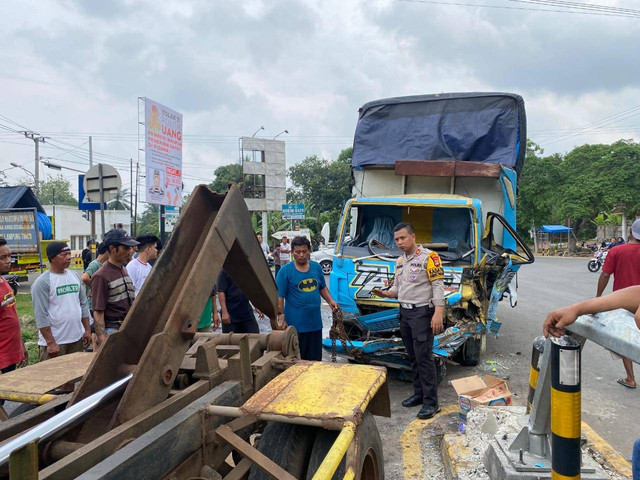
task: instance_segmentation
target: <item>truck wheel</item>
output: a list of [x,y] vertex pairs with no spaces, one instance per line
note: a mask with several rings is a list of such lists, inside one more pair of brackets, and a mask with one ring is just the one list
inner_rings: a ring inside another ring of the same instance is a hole
[[[315,436],[315,428],[275,422],[268,422],[258,442],[258,450],[296,478],[303,478],[305,474]],[[250,471],[249,480],[271,480],[270,476],[253,464]]]
[[471,337],[462,345],[461,351],[461,362],[460,362],[462,366],[476,366],[478,365],[481,352],[482,348],[482,339]]
[[[384,480],[384,463],[381,439],[373,415],[366,411],[357,432],[357,438],[361,446],[358,470],[355,474],[355,479],[366,480]],[[318,429],[310,459],[306,476],[306,480],[311,480],[339,434],[337,431]],[[332,478],[336,480],[342,480],[345,474],[346,465],[344,456]]]
[[328,275],[331,273],[332,269],[332,261],[328,260],[324,260],[320,262],[321,269],[322,268],[323,275]]

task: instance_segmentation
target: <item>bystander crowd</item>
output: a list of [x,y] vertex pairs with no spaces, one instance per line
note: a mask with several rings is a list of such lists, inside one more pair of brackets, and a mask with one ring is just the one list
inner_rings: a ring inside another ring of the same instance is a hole
[[108,247],[102,241],[98,246],[96,259],[92,261],[86,268],[81,277],[81,281],[86,287],[86,293],[88,300],[89,308],[91,315],[93,310],[91,296],[91,278],[104,263],[108,258]]
[[285,265],[290,261],[292,248],[290,244],[286,235],[281,237],[281,242],[279,246],[280,250],[280,263],[281,267]]
[[108,260],[102,266],[93,276],[91,284],[94,324],[94,328],[97,338],[98,347],[105,341],[107,335],[118,330],[125,318],[135,298],[135,288],[123,264],[133,251],[133,247],[137,246],[138,242],[130,237],[123,229],[112,229],[105,234],[104,241],[109,250]]
[[221,270],[216,284],[221,311],[220,313],[222,324],[222,332],[227,333],[231,332],[236,333],[259,333],[259,328],[254,314],[254,310],[245,294],[237,285],[225,270]]
[[156,236],[150,235],[143,235],[136,238],[138,244],[137,249],[138,254],[126,267],[128,273],[135,288],[135,295],[137,296],[151,271],[152,267],[150,260],[157,258],[157,244],[159,240]]
[[[21,327],[17,313],[16,304],[16,300],[12,288],[6,280],[0,276],[0,370],[2,374],[12,371],[17,367],[25,366],[28,361],[28,353],[21,336]],[[5,274],[10,271],[11,263],[11,251],[5,239],[0,237],[0,274]]]
[[47,246],[46,251],[50,264],[48,270],[37,278],[31,288],[36,323],[39,330],[39,362],[58,356],[82,351],[91,341],[91,335],[89,319],[89,309],[86,294],[79,277],[74,273],[68,270],[71,262],[71,250],[65,242],[54,241]]

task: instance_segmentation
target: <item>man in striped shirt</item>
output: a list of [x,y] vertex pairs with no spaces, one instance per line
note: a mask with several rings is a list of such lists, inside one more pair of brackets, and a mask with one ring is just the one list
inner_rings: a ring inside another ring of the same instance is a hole
[[104,243],[109,247],[109,260],[91,277],[91,285],[94,320],[94,328],[99,346],[106,340],[107,335],[118,330],[132,305],[135,295],[135,288],[126,269],[123,265],[131,254],[133,247],[138,245],[137,241],[131,238],[128,233],[121,229],[115,228],[105,234]]

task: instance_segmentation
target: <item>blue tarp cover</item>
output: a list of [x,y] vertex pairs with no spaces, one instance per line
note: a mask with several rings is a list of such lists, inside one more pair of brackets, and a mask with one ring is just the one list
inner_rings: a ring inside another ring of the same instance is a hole
[[352,163],[355,168],[377,165],[394,165],[397,160],[453,160],[483,162],[502,165],[513,169],[519,174],[523,165],[526,148],[526,117],[523,98],[519,95],[506,93],[447,93],[441,94],[390,98],[367,103],[359,111],[359,118],[355,133]]
[[568,233],[572,231],[572,228],[561,225],[543,225],[539,230],[540,232],[544,232],[552,234]]

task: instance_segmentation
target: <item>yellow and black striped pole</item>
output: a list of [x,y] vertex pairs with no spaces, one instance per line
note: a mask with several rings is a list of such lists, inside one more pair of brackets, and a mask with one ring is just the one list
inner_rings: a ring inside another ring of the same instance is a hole
[[551,347],[551,421],[552,479],[557,480],[580,479],[581,467],[581,450],[580,446],[581,428],[581,353],[580,344],[568,335],[560,338],[552,338]]
[[530,413],[535,393],[540,371],[540,360],[544,351],[545,340],[545,336],[538,336],[533,343],[530,371],[529,384],[529,389],[526,414]]

